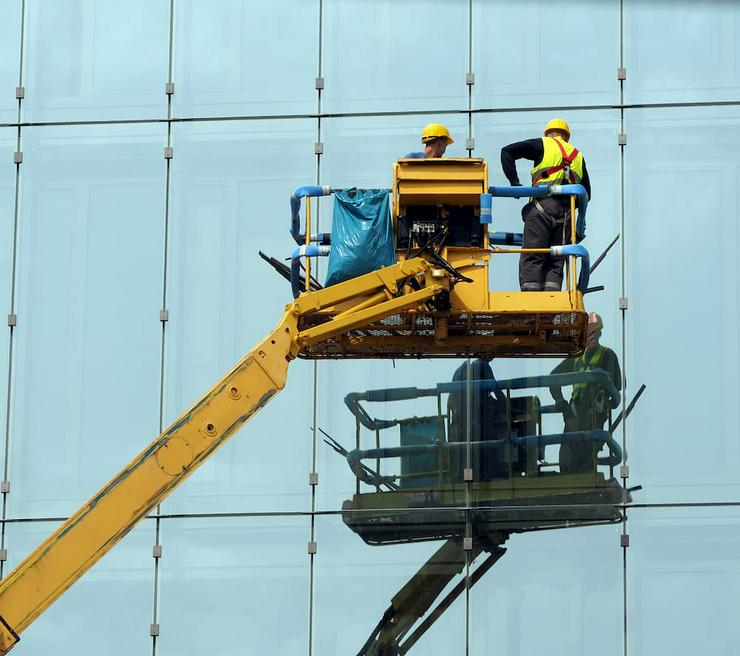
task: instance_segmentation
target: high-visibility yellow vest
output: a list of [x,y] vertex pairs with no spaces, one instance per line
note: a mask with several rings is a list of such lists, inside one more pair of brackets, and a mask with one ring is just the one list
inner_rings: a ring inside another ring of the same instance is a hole
[[559,137],[542,137],[544,151],[542,161],[531,171],[532,185],[545,184],[578,184],[583,178],[583,158],[579,150]]
[[[586,351],[577,359],[574,367],[574,371],[579,372],[587,372],[600,367],[606,348],[599,344],[593,350],[590,357],[586,358]],[[573,392],[570,400],[578,400],[586,391],[589,385],[593,385],[593,383],[578,383],[573,386]]]

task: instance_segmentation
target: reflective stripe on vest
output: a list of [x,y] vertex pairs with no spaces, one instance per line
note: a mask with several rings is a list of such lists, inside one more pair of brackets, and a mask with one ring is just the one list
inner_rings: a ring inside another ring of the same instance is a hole
[[[575,361],[574,371],[579,372],[587,372],[600,367],[606,348],[601,345],[597,345],[590,357],[586,361],[586,352]],[[589,385],[593,385],[593,383],[578,383],[573,386],[573,392],[570,400],[578,400],[587,389]]]
[[583,157],[577,148],[557,137],[543,137],[543,157],[541,162],[531,171],[532,185],[543,184],[580,183],[583,176]]

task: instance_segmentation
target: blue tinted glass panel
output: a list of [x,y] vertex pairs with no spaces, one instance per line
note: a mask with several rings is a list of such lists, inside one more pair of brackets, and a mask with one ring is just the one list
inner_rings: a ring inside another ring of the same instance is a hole
[[[16,149],[16,130],[9,128],[0,128],[0,149],[4,154],[3,160],[0,164],[0,312],[7,314],[11,311],[10,301],[12,289],[12,265],[14,206],[16,167],[13,163],[11,153]],[[5,328],[0,339],[0,403],[2,408],[6,408],[8,371],[9,328]],[[4,452],[4,446],[0,451]]]
[[23,117],[27,121],[141,118],[160,118],[166,115],[165,83],[167,79],[168,45],[168,1],[134,0],[124,3],[99,3],[92,0],[73,0],[64,4],[28,2],[24,50],[24,83],[26,94],[23,104]]
[[[44,613],[22,633],[19,651],[31,654],[68,653],[90,656],[102,653],[118,656],[151,653],[151,639],[149,629],[153,615],[154,568],[151,553],[155,538],[154,523],[148,521],[135,529],[81,579],[70,588]],[[6,528],[6,541],[11,568],[31,552],[56,529],[56,525],[48,522],[10,524]]]
[[624,9],[625,53],[624,57],[628,75],[625,85],[625,103],[710,101],[737,100],[740,89],[740,53],[736,47],[740,34],[740,12],[736,3],[718,0],[695,3],[685,0],[669,3],[626,0]]
[[588,2],[584,0],[558,4],[556,11],[547,0],[529,0],[525,2],[511,3],[500,0],[473,0],[473,69],[476,81],[472,89],[474,107],[533,107],[560,104],[595,104],[617,102],[619,89],[615,71],[619,65],[619,2]]
[[286,655],[308,653],[309,573],[310,563],[306,548],[310,533],[308,517],[243,517],[239,518],[212,518],[163,521],[161,535],[164,556],[161,562],[160,613],[161,633],[157,643],[157,652],[165,656],[245,653]]
[[[444,543],[440,542],[368,546],[344,524],[338,515],[317,517],[316,532],[319,547],[314,563],[314,653],[336,656],[359,652],[391,604],[391,600]],[[465,596],[463,593],[418,642],[409,653],[430,654],[465,653],[466,642],[465,619]],[[462,579],[462,574],[455,574],[441,596]],[[412,600],[419,602],[424,586],[413,590],[410,594]],[[449,561],[444,559],[438,568],[447,570]],[[459,519],[464,527],[464,513],[459,513]]]
[[[734,437],[740,429],[740,351],[738,347],[738,299],[740,274],[736,255],[740,241],[737,225],[740,111],[736,107],[630,110],[625,116],[630,142],[625,152],[626,182],[627,280],[630,307],[626,324],[629,380],[633,394],[641,383],[648,387],[629,420],[627,437],[632,477],[643,486],[640,501],[693,501],[736,500],[740,491],[740,447]],[[713,186],[701,190],[691,185],[696,179],[712,180]]]
[[[514,535],[505,543],[506,553],[472,588],[470,602],[471,653],[486,654],[493,643],[503,653],[535,653],[544,651],[558,656],[597,652],[612,656],[622,655],[622,556],[617,527],[601,526],[574,530],[540,531],[523,535]],[[537,630],[532,631],[532,622],[537,624]]]
[[11,475],[13,486],[9,507],[14,516],[67,514],[121,468],[157,434],[158,425],[161,327],[159,320],[163,264],[164,173],[161,126],[124,126],[24,128],[24,155],[18,249],[17,306],[11,416]]
[[220,0],[206,4],[191,0],[175,3],[174,79],[176,87],[174,106],[176,115],[183,116],[302,114],[316,111],[315,79],[318,71],[318,3],[301,0],[280,0],[266,3],[249,0]]
[[0,70],[0,122],[6,122],[15,121],[17,117],[17,103],[15,90],[19,80],[20,48],[21,0],[11,0],[0,5],[0,61],[4,62]]
[[[290,284],[258,256],[260,250],[282,261],[296,248],[290,236],[289,198],[294,189],[315,179],[314,131],[310,120],[176,124],[174,131],[168,284],[169,319],[167,332],[165,420],[170,423],[223,376],[275,327],[291,297]],[[312,363],[298,360],[291,363],[287,387],[168,502],[169,511],[282,510],[308,510],[310,495],[309,478],[311,450],[311,395]]]
[[737,546],[740,539],[737,508],[647,508],[630,510],[630,547],[628,551],[627,590],[628,649],[632,653],[669,653],[683,656],[700,652],[727,655],[734,653],[740,632],[732,618],[737,613],[740,596],[740,569],[737,558]]
[[468,3],[438,0],[431,5],[421,0],[394,2],[390,0],[362,0],[358,2],[326,0],[323,10],[323,68],[325,88],[322,94],[322,110],[327,112],[427,110],[431,108],[446,109],[467,109],[468,96],[465,76],[468,69]]

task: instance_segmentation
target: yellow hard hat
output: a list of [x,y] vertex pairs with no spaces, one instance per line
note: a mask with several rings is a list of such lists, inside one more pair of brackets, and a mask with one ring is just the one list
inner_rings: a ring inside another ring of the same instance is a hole
[[454,140],[452,139],[446,126],[436,123],[430,123],[423,128],[422,133],[422,143],[426,143],[435,139],[443,137],[447,139],[447,145],[454,143]]
[[565,120],[561,119],[551,119],[547,124],[544,131],[545,136],[551,130],[560,130],[566,133],[568,138],[570,137],[570,129],[568,124]]

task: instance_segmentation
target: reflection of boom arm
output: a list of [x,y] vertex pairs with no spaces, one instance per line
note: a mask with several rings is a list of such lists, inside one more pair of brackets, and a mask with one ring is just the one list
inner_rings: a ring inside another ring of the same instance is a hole
[[[430,263],[420,258],[415,258],[301,297],[291,303],[275,329],[216,384],[23,561],[0,584],[0,654],[4,654],[20,640],[18,635],[106,553],[236,431],[285,386],[288,364],[304,348],[366,324],[421,305],[449,289],[448,277],[430,273]],[[338,313],[330,314],[325,322],[300,330],[300,318],[341,308]],[[405,283],[415,280],[414,291]]]

